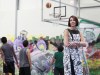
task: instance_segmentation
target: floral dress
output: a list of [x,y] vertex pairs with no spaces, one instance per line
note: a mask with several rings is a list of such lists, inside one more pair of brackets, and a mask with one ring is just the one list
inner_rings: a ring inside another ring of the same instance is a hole
[[[83,69],[81,60],[80,49],[83,49],[80,47],[81,48],[77,47],[79,48],[75,47],[77,48],[69,47],[64,47],[64,56],[63,60],[64,66],[64,75],[83,75]],[[72,30],[68,29],[69,33],[69,41],[72,42],[70,41],[75,41],[79,42],[80,40],[80,32],[77,30]]]

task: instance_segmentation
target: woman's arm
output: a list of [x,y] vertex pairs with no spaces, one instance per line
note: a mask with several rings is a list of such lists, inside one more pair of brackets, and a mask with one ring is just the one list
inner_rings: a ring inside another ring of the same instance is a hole
[[66,29],[64,32],[64,45],[67,47],[76,47],[77,46],[76,42],[69,42],[69,31]]
[[87,44],[85,40],[85,38],[84,38],[82,33],[80,33],[80,40],[79,45],[85,47],[87,46]]
[[69,45],[68,36],[69,38],[68,34],[69,34],[67,29],[65,29],[64,32],[64,46],[69,46]]

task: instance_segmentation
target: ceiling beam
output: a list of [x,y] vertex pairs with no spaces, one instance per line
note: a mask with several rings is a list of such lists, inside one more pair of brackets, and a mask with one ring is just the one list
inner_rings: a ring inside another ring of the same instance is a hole
[[84,22],[96,25],[96,26],[100,27],[100,23],[95,22],[91,20],[85,19],[80,17],[81,20],[80,23]]
[[92,8],[100,8],[100,5],[96,5],[98,6],[92,6],[80,7],[80,9]]
[[95,1],[99,3],[100,3],[100,1],[98,0],[93,0]]

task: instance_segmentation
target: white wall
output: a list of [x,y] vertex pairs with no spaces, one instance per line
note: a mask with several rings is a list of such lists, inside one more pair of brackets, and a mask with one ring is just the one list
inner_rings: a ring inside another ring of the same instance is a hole
[[35,35],[39,36],[37,35],[45,35],[43,36],[49,35],[50,36],[54,36],[58,35],[63,34],[63,32],[66,27],[62,26],[55,26],[51,23],[46,23],[41,21],[41,0],[21,0],[20,9],[18,12],[18,33],[22,30],[24,29],[28,31],[29,34]]
[[[18,29],[17,33],[19,36],[20,31],[24,30],[28,31],[28,34],[35,35],[35,36],[38,35],[36,36],[41,35],[46,36],[46,35],[50,36],[54,36],[58,35],[63,34],[64,29],[68,28],[65,26],[58,26],[51,23],[42,22],[41,19],[41,0],[18,0],[20,1],[18,13],[17,18],[17,27],[18,27],[17,31]],[[9,34],[14,36],[15,34],[15,12],[16,0],[0,0],[0,25],[1,25],[0,29],[1,33],[0,31],[0,37]],[[90,11],[89,9],[90,13],[88,12],[88,8],[85,12],[82,9],[81,12],[81,16],[84,16],[88,18],[93,19],[100,22],[99,20],[100,20],[98,17],[96,17],[100,14],[95,14],[95,12],[93,14],[92,10]],[[97,12],[98,12],[100,11],[95,9],[93,10]],[[94,15],[98,15],[96,16],[92,17],[90,17]],[[69,12],[67,13],[70,13],[70,9]]]
[[96,7],[98,8],[85,8],[80,10],[80,17],[90,20],[96,22],[100,23],[100,7]]
[[[29,36],[30,34],[33,35],[38,35],[36,36],[41,35],[46,36],[46,35],[50,36],[54,36],[58,35],[63,34],[63,32],[66,27],[62,26],[53,25],[52,23],[46,23],[41,21],[41,0],[20,0],[20,7],[18,11],[17,20],[17,25],[18,29],[16,30],[18,30],[17,34],[19,35],[20,31],[24,30],[28,31]],[[1,27],[0,28],[1,32],[0,33],[0,37],[3,36],[8,35],[6,34],[15,35],[15,7],[16,9],[15,5],[16,6],[15,2],[17,1],[14,0],[0,0],[0,23]]]
[[15,23],[15,1],[13,0],[0,0],[0,37],[3,36],[10,34],[14,35],[14,31],[15,31],[14,27]]

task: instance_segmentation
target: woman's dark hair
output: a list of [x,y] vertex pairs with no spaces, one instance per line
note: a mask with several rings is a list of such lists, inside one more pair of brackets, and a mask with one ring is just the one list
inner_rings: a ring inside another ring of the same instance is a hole
[[7,38],[6,37],[2,37],[1,40],[1,41],[3,44],[7,43]]
[[26,40],[23,41],[23,46],[26,47],[28,46],[28,41]]
[[58,45],[58,51],[61,52],[62,52],[64,48],[63,47],[61,44],[59,47]]
[[76,20],[76,26],[78,26],[79,22],[78,23],[78,18],[77,17],[72,15],[72,17],[71,15],[68,21],[68,27],[71,27],[70,23],[70,19],[73,18],[74,20],[75,22]]

